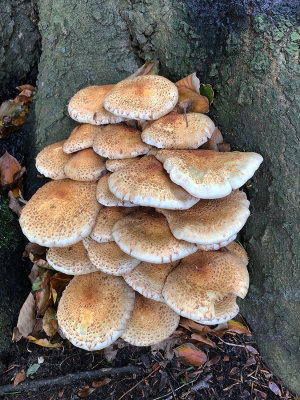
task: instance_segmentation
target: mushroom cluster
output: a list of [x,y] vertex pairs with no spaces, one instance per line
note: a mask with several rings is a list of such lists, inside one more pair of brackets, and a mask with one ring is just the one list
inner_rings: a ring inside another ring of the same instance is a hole
[[178,112],[178,90],[176,85],[162,76],[144,75],[126,79],[115,85],[91,86],[78,91],[69,102],[68,109],[70,116],[81,124],[74,129],[68,139],[48,146],[37,155],[36,166],[38,171],[52,180],[39,189],[24,208],[20,218],[20,224],[24,233],[30,241],[48,247],[47,261],[55,270],[74,276],[64,292],[58,306],[57,317],[61,332],[76,346],[90,350],[102,349],[120,337],[135,346],[147,346],[164,340],[175,331],[181,315],[204,324],[216,324],[227,321],[239,313],[235,297],[245,298],[249,284],[247,267],[248,258],[243,248],[234,240],[249,216],[249,202],[244,192],[239,189],[254,173],[262,161],[261,155],[250,152],[219,152],[211,150],[198,149],[212,137],[215,127],[213,121],[206,115],[194,112],[183,114]]

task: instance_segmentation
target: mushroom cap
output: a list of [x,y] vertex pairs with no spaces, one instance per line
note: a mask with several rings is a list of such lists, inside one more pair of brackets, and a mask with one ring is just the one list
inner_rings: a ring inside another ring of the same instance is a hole
[[176,329],[179,324],[180,316],[164,303],[158,302],[144,297],[139,294],[136,294],[133,312],[126,328],[121,337],[127,342],[136,346],[149,346],[167,339]]
[[196,149],[207,141],[211,136],[215,128],[213,121],[206,115],[199,113],[187,113],[188,126],[186,126],[186,119],[184,114],[170,113],[153,122],[142,131],[142,140],[149,145],[159,148],[172,149]]
[[103,101],[104,97],[115,85],[104,85],[102,86],[90,86],[82,89],[77,92],[70,100],[68,107],[68,111],[71,118],[81,123],[86,123],[94,125],[110,124],[117,123],[124,121],[125,119],[112,114],[106,110],[103,106]]
[[109,125],[103,127],[100,133],[94,138],[93,148],[96,153],[106,158],[113,159],[123,159],[135,157],[145,154],[150,150],[150,146],[144,143],[141,139],[141,132],[136,128],[120,123],[121,124]]
[[224,197],[230,194],[232,190],[240,188],[247,180],[251,178],[263,160],[262,156],[253,152],[217,152],[210,150],[158,150],[155,155],[158,160],[162,162],[172,181],[181,186],[188,192],[194,196],[205,199],[211,199]]
[[103,205],[109,207],[121,206],[122,207],[132,207],[137,206],[129,201],[123,201],[116,197],[110,190],[108,184],[108,180],[111,175],[112,174],[108,173],[99,180],[97,186],[96,197],[98,202]]
[[129,79],[124,80],[115,85],[105,96],[103,102],[105,109],[118,116],[131,119],[144,120],[155,120],[169,113],[175,106],[178,100],[178,89],[172,82],[162,76],[154,75],[145,75]]
[[125,282],[122,278],[114,276],[107,275],[101,272],[95,272],[85,275],[75,276],[66,288],[59,303],[57,313],[58,324],[64,335],[71,343],[78,347],[88,350],[99,350],[109,345],[121,336],[126,327],[134,306],[135,293]]
[[99,179],[106,171],[104,161],[104,159],[95,153],[92,148],[88,148],[80,151],[72,155],[70,160],[66,164],[64,170],[67,177],[73,180],[80,181],[95,181]]
[[239,308],[236,302],[236,296],[232,294],[227,294],[229,295],[225,295],[222,299],[216,301],[214,305],[214,317],[210,319],[206,320],[205,319],[197,321],[203,324],[208,325],[212,325],[224,323],[232,319],[238,314],[239,310]]
[[91,239],[88,245],[87,249],[89,258],[95,267],[105,273],[120,276],[124,274],[128,273],[141,262],[125,253],[119,248],[115,242],[99,243]]
[[233,191],[231,194],[220,199],[202,199],[188,210],[175,211],[171,210],[156,209],[166,217],[172,234],[178,239],[206,246],[209,245],[215,245],[221,247],[228,244],[227,241],[235,238],[237,233],[241,230],[250,214],[249,207],[250,204],[244,192],[240,191]]
[[63,140],[47,146],[41,151],[38,154],[36,158],[36,167],[38,171],[45,176],[54,180],[65,179],[66,177],[64,170],[66,163],[70,160],[71,156],[63,152],[63,145],[65,141]]
[[197,251],[198,247],[196,244],[178,240],[172,235],[165,217],[161,214],[151,211],[147,212],[139,211],[135,211],[117,222],[113,228],[113,235],[114,239],[120,248],[126,253],[142,261],[158,264],[161,264],[178,260]]
[[111,172],[115,172],[121,169],[122,168],[129,166],[132,163],[137,161],[137,158],[126,158],[128,159],[123,159],[107,160],[105,165],[107,170]]
[[168,275],[171,271],[179,262],[161,264],[157,264],[142,262],[130,272],[124,275],[123,276],[128,285],[145,297],[155,300],[155,301],[164,302],[164,299],[162,295],[162,290],[166,279]]
[[52,181],[47,183],[37,191],[24,207],[19,221],[24,234],[31,242],[50,247],[65,247],[78,242],[90,234],[100,207],[96,199],[96,184],[88,182],[80,182],[67,180]]
[[91,262],[88,257],[86,250],[81,240],[81,242],[65,247],[53,247],[48,249],[46,256],[47,262],[56,270],[69,275],[79,275],[86,274],[97,271],[97,269]]
[[[246,296],[249,285],[249,277],[246,264],[240,257],[235,255],[229,251],[212,251],[208,252],[200,250],[181,261],[179,266],[172,270],[166,280],[163,290],[163,296],[167,304],[175,311],[183,316],[199,322],[206,321],[216,321],[216,313],[215,306],[216,302],[220,305],[225,296],[231,295],[243,298]],[[234,310],[239,311],[235,305]]]
[[152,156],[145,156],[125,168],[113,173],[108,179],[109,190],[118,198],[124,201],[130,201],[137,205],[163,208],[168,209],[186,209],[196,204],[199,200],[189,194],[179,186],[173,183],[169,178],[167,174],[164,170],[161,163]]
[[123,207],[104,207],[100,209],[100,210],[90,236],[92,239],[99,243],[106,242],[114,241],[112,234],[112,229],[114,225],[118,220],[122,218],[135,208],[129,207],[131,208]]
[[234,241],[233,241],[227,245],[226,248],[229,251],[233,254],[241,258],[243,261],[247,265],[249,261],[248,255],[246,251],[241,245]]
[[95,135],[96,135],[100,132],[102,128],[98,126],[96,126],[89,124],[83,124],[74,128],[71,133],[68,139],[66,139],[63,145],[63,151],[66,153],[71,153],[79,151],[87,148],[91,148],[93,145]]

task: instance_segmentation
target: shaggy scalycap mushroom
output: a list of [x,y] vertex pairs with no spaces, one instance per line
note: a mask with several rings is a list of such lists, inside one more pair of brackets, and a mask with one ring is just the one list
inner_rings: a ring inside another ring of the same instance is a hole
[[24,207],[19,221],[23,232],[29,241],[48,247],[64,247],[78,242],[90,234],[100,207],[96,199],[96,184],[88,182],[79,182],[66,179],[65,180],[53,181],[47,183],[37,191]]
[[176,329],[179,323],[180,316],[176,313],[164,303],[159,302],[149,299],[147,299],[139,294],[136,294],[134,309],[131,317],[126,328],[121,337],[127,342],[136,346],[149,346],[167,339]]
[[115,172],[130,165],[130,164],[135,162],[139,159],[135,158],[126,158],[128,159],[124,159],[106,160],[106,161],[105,165],[107,170],[111,172]]
[[95,181],[99,179],[104,174],[106,170],[105,168],[104,159],[97,154],[90,148],[79,151],[72,155],[70,159],[66,164],[64,170],[67,177],[73,180],[80,181]]
[[103,103],[106,110],[118,116],[131,119],[144,120],[155,120],[169,113],[175,106],[178,100],[178,89],[172,82],[162,76],[154,75],[146,75],[124,80],[114,86],[111,91],[106,94]]
[[95,135],[96,135],[101,131],[102,127],[96,126],[89,124],[83,124],[74,128],[71,133],[68,139],[66,139],[63,145],[63,151],[66,153],[73,153],[87,148],[91,148],[93,145]]
[[125,282],[122,278],[114,276],[107,275],[101,272],[97,272],[89,274],[77,276],[73,278],[65,290],[59,303],[57,313],[57,318],[59,326],[64,336],[74,345],[83,349],[92,351],[101,349],[108,346],[121,336],[127,325],[133,309],[135,296],[134,292]]
[[121,200],[114,195],[110,190],[108,184],[108,180],[111,175],[112,174],[108,173],[98,181],[96,195],[97,201],[101,204],[108,207],[113,207],[117,206],[126,207],[133,207],[136,205],[129,201],[125,201]]
[[64,171],[64,168],[67,162],[70,160],[71,156],[63,152],[63,146],[65,141],[60,141],[45,147],[41,152],[39,152],[36,158],[36,167],[38,171],[46,177],[50,178],[54,180],[64,179],[67,177]]

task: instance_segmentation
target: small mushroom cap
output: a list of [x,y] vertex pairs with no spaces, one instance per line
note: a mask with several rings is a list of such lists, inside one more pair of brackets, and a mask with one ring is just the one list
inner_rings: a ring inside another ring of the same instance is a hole
[[97,185],[97,189],[96,193],[97,201],[101,204],[108,207],[113,207],[117,206],[126,207],[132,207],[136,206],[136,205],[129,201],[123,201],[116,197],[110,190],[108,184],[108,180],[111,174],[109,173],[108,173],[99,180]]
[[132,163],[137,161],[137,158],[128,158],[126,159],[106,160],[106,169],[111,172],[115,172],[130,165]]
[[232,294],[227,294],[229,295],[225,295],[222,299],[216,301],[214,305],[214,317],[210,319],[206,320],[204,319],[200,321],[199,319],[197,322],[207,325],[212,325],[224,323],[232,319],[238,314],[239,310],[239,308],[236,302],[236,296]]
[[162,162],[172,181],[181,186],[192,195],[199,198],[208,199],[220,198],[229,195],[233,189],[238,189],[251,178],[263,160],[262,156],[253,152],[217,152],[210,150],[157,150],[155,156],[158,160]]
[[103,106],[103,99],[106,94],[115,86],[113,85],[105,85],[103,86],[90,86],[82,89],[75,94],[70,100],[68,107],[68,111],[71,118],[81,123],[86,123],[94,125],[110,124],[117,123],[124,121],[124,118],[120,117],[117,117],[106,110]]
[[233,191],[231,194],[220,199],[213,199],[209,200],[203,199],[187,210],[174,211],[172,210],[156,209],[166,217],[172,234],[178,239],[202,245],[215,245],[221,247],[224,242],[226,246],[229,239],[234,240],[237,233],[241,230],[250,214],[249,207],[250,204],[244,192],[240,191]]
[[99,179],[105,172],[105,168],[104,159],[98,155],[90,148],[79,151],[72,155],[70,160],[66,163],[64,171],[68,178],[78,181],[95,181]]
[[45,147],[41,152],[39,152],[36,158],[36,167],[38,171],[45,176],[54,180],[65,179],[66,177],[64,170],[66,163],[70,160],[71,156],[64,153],[63,149],[64,141],[60,141]]
[[75,276],[66,288],[59,303],[57,313],[58,324],[64,335],[75,346],[88,350],[99,350],[108,346],[121,336],[127,325],[134,306],[135,293],[125,282],[122,278],[114,276],[107,275],[101,272],[96,272],[85,275]]
[[135,211],[117,222],[113,228],[113,235],[114,239],[120,248],[126,253],[142,261],[159,264],[175,261],[195,252],[199,248],[196,244],[178,240],[171,234],[167,221],[163,215],[152,211],[147,212],[139,211]]
[[228,250],[233,254],[241,258],[246,265],[248,264],[249,260],[248,256],[246,251],[241,245],[234,241],[233,241],[227,245],[226,248]]
[[90,234],[100,207],[96,199],[96,184],[88,182],[78,182],[65,179],[67,180],[52,181],[47,183],[37,191],[24,207],[19,221],[24,234],[31,242],[50,247],[65,247],[78,242]]
[[48,263],[56,270],[69,275],[79,275],[86,274],[97,271],[97,269],[91,262],[88,257],[87,252],[82,242],[79,242],[75,244],[65,247],[54,247],[50,248],[47,252],[46,258]]
[[154,156],[145,156],[125,168],[113,173],[108,179],[109,190],[118,198],[124,201],[130,201],[137,205],[163,208],[168,209],[186,209],[191,207],[200,200],[192,196],[171,181],[163,168],[161,163],[156,160]]
[[[215,306],[215,302],[221,302],[225,296],[232,295],[244,298],[247,293],[249,285],[249,277],[245,262],[240,257],[233,254],[225,249],[225,251],[212,251],[208,252],[200,250],[190,256],[185,258],[168,276],[163,291],[163,296],[167,304],[175,311],[181,315],[196,321],[215,321],[216,317]],[[234,308],[238,311],[238,307]]]
[[106,110],[118,116],[131,119],[144,120],[155,120],[169,113],[175,106],[178,100],[178,89],[172,82],[162,76],[154,75],[146,75],[124,80],[115,85],[113,89],[105,95],[103,103]]
[[170,149],[196,149],[207,141],[211,136],[215,128],[213,121],[206,115],[199,113],[187,113],[188,126],[186,126],[186,119],[184,114],[170,113],[152,123],[142,131],[142,140],[149,145],[159,148]]
[[145,154],[150,150],[150,146],[144,143],[141,139],[141,132],[136,128],[123,124],[116,124],[114,125],[108,125],[102,128],[101,132],[94,138],[93,148],[96,153],[106,158],[113,159],[123,159],[135,157]]
[[106,242],[114,241],[112,234],[112,229],[114,225],[118,220],[122,218],[135,208],[129,207],[131,208],[123,207],[104,207],[100,209],[100,210],[98,215],[94,226],[90,236],[92,239],[99,243]]
[[129,273],[122,276],[128,284],[130,286],[136,291],[145,297],[152,299],[156,301],[164,302],[164,299],[162,295],[163,286],[168,275],[171,271],[179,262],[161,264],[157,264],[142,262]]
[[176,313],[164,303],[158,302],[144,297],[137,293],[136,295],[133,312],[126,328],[121,337],[127,342],[136,346],[149,346],[167,339],[176,329],[179,323],[180,318],[178,314]]
[[88,124],[83,124],[74,128],[71,133],[68,139],[64,141],[63,148],[64,153],[73,153],[87,148],[91,148],[93,145],[95,135],[96,135],[101,131],[101,127]]
[[91,239],[88,245],[87,249],[89,258],[93,264],[97,269],[109,274],[120,276],[124,274],[128,273],[141,262],[125,253],[117,246],[115,242],[99,243]]

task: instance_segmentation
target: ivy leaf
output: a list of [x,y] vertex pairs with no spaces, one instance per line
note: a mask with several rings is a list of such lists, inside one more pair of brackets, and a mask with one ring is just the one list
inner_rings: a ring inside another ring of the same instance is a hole
[[200,87],[200,94],[208,98],[210,106],[213,102],[214,96],[214,92],[211,85],[209,84],[201,84]]

